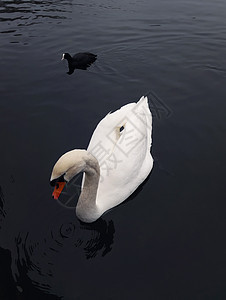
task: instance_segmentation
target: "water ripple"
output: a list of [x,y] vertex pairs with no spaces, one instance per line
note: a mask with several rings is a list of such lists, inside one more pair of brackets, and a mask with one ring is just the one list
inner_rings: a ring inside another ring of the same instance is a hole
[[[46,22],[55,23],[67,19],[70,15],[71,11],[70,7],[71,5],[71,1],[54,1],[54,3],[51,1],[36,1],[32,2],[28,1],[18,1],[4,1],[0,2],[0,14],[1,12],[0,22],[2,23],[1,32],[2,33],[9,35],[15,32],[19,32],[20,35],[24,35],[27,33],[20,29],[20,27],[29,26],[43,26]],[[9,42],[15,42],[14,40]]]
[[99,220],[91,224],[87,224],[79,222],[66,221],[58,226],[52,228],[43,235],[41,227],[35,235],[32,228],[30,232],[20,232],[14,239],[15,244],[12,248],[12,271],[14,279],[19,287],[21,291],[26,291],[31,285],[45,293],[49,293],[60,296],[60,292],[56,289],[58,280],[62,277],[62,270],[70,267],[70,275],[64,274],[65,282],[64,286],[71,285],[71,280],[76,277],[78,272],[81,272],[82,268],[79,264],[83,264],[88,259],[92,259],[98,255],[104,256],[111,251],[115,231],[113,221],[108,222],[100,218]]

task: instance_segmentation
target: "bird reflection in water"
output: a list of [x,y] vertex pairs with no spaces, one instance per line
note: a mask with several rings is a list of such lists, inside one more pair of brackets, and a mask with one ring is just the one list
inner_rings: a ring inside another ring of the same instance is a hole
[[[101,218],[95,222],[90,224],[83,223],[76,219],[74,209],[62,209],[62,206],[57,206],[58,209],[54,211],[43,212],[43,216],[36,210],[33,215],[30,214],[24,221],[24,230],[20,230],[8,246],[11,253],[12,262],[11,265],[12,274],[17,286],[18,290],[23,297],[29,297],[35,293],[60,297],[65,296],[65,293],[72,296],[76,291],[75,281],[83,280],[88,277],[86,273],[87,268],[91,268],[89,261],[95,258],[103,257],[111,251],[113,243],[115,230],[114,225],[112,220],[107,221]],[[2,204],[3,202],[3,195],[0,198]],[[59,284],[63,278],[63,284]],[[50,299],[44,297],[40,299]],[[53,300],[58,298],[49,298]],[[9,223],[6,227],[9,228]]]
[[54,288],[58,280],[62,279],[62,273],[64,279],[70,282],[72,277],[74,281],[78,276],[78,273],[83,273],[79,267],[80,263],[85,264],[84,260],[95,258],[98,254],[103,257],[111,251],[114,235],[114,225],[112,221],[107,222],[102,219],[100,219],[92,224],[75,223],[71,222],[62,224],[55,230],[50,230],[49,234],[41,239],[36,239],[30,232],[24,233],[19,233],[15,240],[15,245],[12,262],[13,275],[18,287],[25,289],[24,284],[30,280],[33,286],[45,292],[58,295],[59,291]]

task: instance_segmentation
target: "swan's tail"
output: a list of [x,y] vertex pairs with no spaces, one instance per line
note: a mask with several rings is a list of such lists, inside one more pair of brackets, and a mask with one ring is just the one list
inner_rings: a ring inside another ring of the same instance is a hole
[[152,116],[149,105],[148,101],[148,97],[143,95],[137,103],[134,109],[134,112],[145,114],[146,119],[146,123],[147,127],[151,132],[152,128]]

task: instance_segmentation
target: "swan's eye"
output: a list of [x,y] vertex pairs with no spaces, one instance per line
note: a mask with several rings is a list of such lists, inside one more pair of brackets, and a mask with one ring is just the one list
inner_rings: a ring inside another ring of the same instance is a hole
[[124,126],[121,126],[119,130],[121,133],[124,129]]

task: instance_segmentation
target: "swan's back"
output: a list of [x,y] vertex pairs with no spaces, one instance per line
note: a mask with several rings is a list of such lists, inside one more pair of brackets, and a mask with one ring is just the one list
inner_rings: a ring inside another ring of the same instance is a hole
[[152,129],[152,117],[149,109],[147,97],[143,97],[136,103],[129,103],[113,113],[109,113],[106,117],[101,120],[94,131],[87,150],[95,156],[99,162],[100,166],[100,180],[98,188],[96,202],[100,210],[105,211],[119,204],[129,197],[146,178],[150,172],[153,166],[153,160],[150,151],[152,141],[151,137]]

